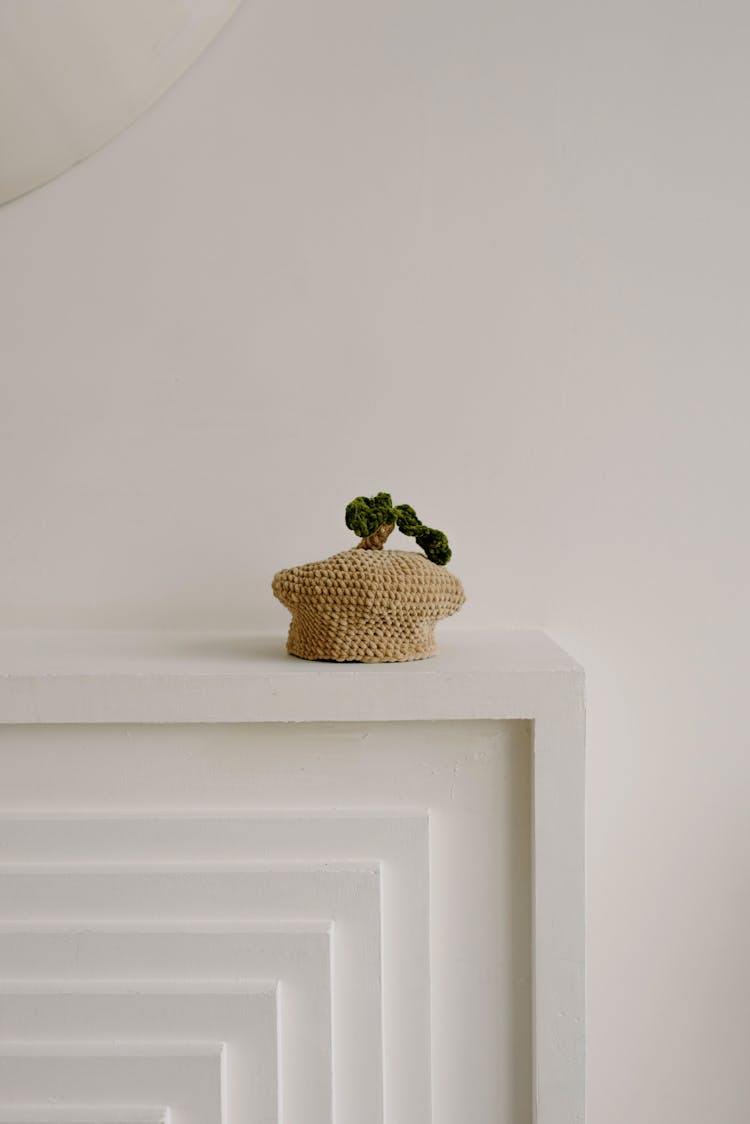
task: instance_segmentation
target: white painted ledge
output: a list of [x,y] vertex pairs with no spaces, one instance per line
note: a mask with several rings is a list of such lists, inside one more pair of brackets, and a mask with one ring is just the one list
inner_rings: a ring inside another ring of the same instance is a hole
[[0,723],[166,723],[445,720],[538,718],[559,708],[583,712],[583,674],[580,666],[541,631],[506,631],[450,634],[443,639],[441,654],[428,660],[393,664],[337,664],[299,660],[286,654],[283,634],[160,632],[0,632]]

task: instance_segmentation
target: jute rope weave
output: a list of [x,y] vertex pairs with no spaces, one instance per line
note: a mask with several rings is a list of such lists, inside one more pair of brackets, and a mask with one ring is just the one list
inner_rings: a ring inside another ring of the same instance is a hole
[[435,622],[456,613],[466,599],[460,581],[443,567],[434,563],[419,552],[381,549],[392,529],[392,525],[380,528],[352,549],[322,560],[278,572],[273,580],[273,593],[292,613],[286,651],[304,659],[367,662],[391,662],[422,659],[436,654]]

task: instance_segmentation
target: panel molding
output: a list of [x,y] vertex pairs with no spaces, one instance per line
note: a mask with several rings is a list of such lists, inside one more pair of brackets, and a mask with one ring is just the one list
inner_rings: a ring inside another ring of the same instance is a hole
[[[336,1124],[453,1124],[470,1110],[474,1124],[582,1124],[584,1111],[584,680],[579,666],[541,633],[518,632],[453,638],[437,659],[404,665],[330,666],[287,659],[278,637],[111,635],[0,640],[0,758],[6,779],[0,807],[0,948],[24,961],[20,936],[71,951],[75,943],[93,956],[90,977],[108,940],[107,974],[117,976],[119,959],[148,946],[152,978],[170,976],[163,941],[214,941],[226,949],[245,926],[248,941],[293,939],[296,922],[328,940],[332,1073],[342,1075],[369,1003],[371,1028],[380,1020],[380,1047],[360,1052],[363,1075],[383,1090],[355,1115],[352,1091],[335,1094]],[[356,1003],[339,967],[350,954],[349,980],[355,983],[356,942],[378,964],[376,992]],[[338,879],[348,903],[371,901],[362,914],[360,938],[323,889]],[[283,1038],[285,981],[279,976],[279,1033]],[[394,845],[412,827],[423,842]],[[201,960],[204,975],[216,976],[216,960]],[[286,1084],[283,1064],[279,1084],[283,1123]],[[267,902],[251,919],[242,903]],[[278,888],[297,881],[294,900]],[[249,975],[263,974],[259,958]]]
[[15,1107],[6,1109],[0,1106],[0,1124],[170,1124],[171,1113],[167,1106],[153,1107],[98,1105],[61,1106],[55,1107],[41,1104]]
[[0,1090],[26,1112],[41,1097],[49,1103],[72,1111],[73,1105],[102,1102],[110,1106],[131,1101],[143,1103],[152,1098],[165,1102],[183,1124],[225,1124],[225,1045],[219,1042],[148,1042],[128,1043],[39,1041],[34,1042],[3,1041],[0,1045]]

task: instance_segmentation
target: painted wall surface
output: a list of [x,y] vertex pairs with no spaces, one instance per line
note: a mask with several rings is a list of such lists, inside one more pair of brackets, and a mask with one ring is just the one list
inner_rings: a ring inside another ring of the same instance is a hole
[[747,142],[749,16],[741,4],[510,3],[385,0],[381,3],[245,4],[213,46],[155,108],[107,148],[46,187],[0,209],[1,492],[0,626],[281,628],[288,618],[269,592],[273,571],[348,547],[342,508],[353,495],[386,489],[450,534],[469,602],[453,626],[541,625],[588,669],[589,1119],[593,1124],[746,1124],[749,1108],[750,781],[747,709],[750,544],[748,502],[750,152]]
[[107,0],[67,0],[63,3],[22,0],[2,0],[0,14],[0,204],[43,184],[95,151],[133,121],[188,68],[235,10],[240,0]]

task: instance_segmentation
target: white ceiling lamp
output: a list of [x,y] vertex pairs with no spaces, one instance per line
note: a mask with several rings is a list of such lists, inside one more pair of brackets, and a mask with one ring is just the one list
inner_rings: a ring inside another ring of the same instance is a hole
[[95,151],[135,120],[167,90],[201,54],[239,6],[238,0],[35,0],[0,0],[0,203],[4,203],[51,180]]

